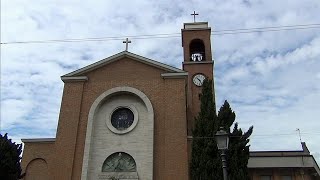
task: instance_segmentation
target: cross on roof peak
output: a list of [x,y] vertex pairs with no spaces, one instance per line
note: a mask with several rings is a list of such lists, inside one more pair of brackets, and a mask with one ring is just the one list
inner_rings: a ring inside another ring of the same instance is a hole
[[193,14],[190,15],[194,16],[194,22],[197,22],[195,20],[195,16],[198,15],[200,15],[194,11]]
[[127,37],[125,41],[122,42],[125,43],[126,43],[126,51],[128,51],[128,44],[132,42],[131,41],[130,39],[129,41]]

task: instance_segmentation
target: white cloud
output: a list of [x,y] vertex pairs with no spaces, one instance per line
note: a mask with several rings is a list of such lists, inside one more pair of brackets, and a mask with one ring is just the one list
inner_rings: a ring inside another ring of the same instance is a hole
[[[319,80],[320,76],[320,42],[319,29],[306,29],[302,30],[212,36],[212,43],[215,66],[217,104],[220,106],[224,99],[228,99],[236,112],[240,126],[245,129],[254,124],[254,135],[251,147],[256,150],[266,150],[272,146],[276,149],[296,149],[300,147],[295,129],[300,128],[310,150],[319,155],[318,137],[311,136],[320,128],[316,118],[319,110],[320,94]],[[319,23],[320,19],[318,12],[320,8],[320,1],[314,0],[301,1],[297,0],[285,1],[240,1],[236,0],[222,1],[149,1],[90,1],[39,1],[35,2],[11,0],[2,2],[1,42],[96,37],[111,37],[154,34],[179,33],[183,23],[192,21],[191,13],[195,10],[201,14],[195,18],[199,21],[208,21],[213,30]],[[123,40],[112,41],[67,43],[31,44],[19,44],[1,45],[1,131],[5,131],[17,138],[54,136],[58,118],[63,85],[59,76],[124,50]],[[132,42],[129,46],[129,51],[181,68],[182,56],[181,38],[137,39],[131,38]],[[275,144],[272,136],[259,136],[259,134],[278,134],[289,131],[293,135],[279,136],[279,142]],[[33,130],[23,133],[22,130],[27,128]]]

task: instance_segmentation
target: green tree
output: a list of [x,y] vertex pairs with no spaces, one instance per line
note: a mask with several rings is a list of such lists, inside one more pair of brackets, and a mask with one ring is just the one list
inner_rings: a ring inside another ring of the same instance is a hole
[[[201,106],[199,114],[195,119],[195,126],[193,132],[192,154],[192,158],[190,166],[190,171],[192,180],[223,179],[222,173],[221,154],[217,148],[214,136],[221,126],[230,134],[229,149],[227,152],[228,175],[230,180],[245,180],[249,179],[247,166],[249,155],[249,137],[252,133],[253,127],[250,127],[248,131],[244,133],[242,132],[241,128],[238,128],[238,124],[234,122],[236,116],[226,100],[217,115],[214,100],[213,102],[212,80],[205,80],[203,84],[202,91],[200,96]],[[231,133],[230,128],[234,124],[234,127]]]
[[21,169],[20,163],[22,150],[22,144],[17,144],[7,137],[7,132],[4,136],[0,134],[0,179],[7,180],[15,180],[23,178],[24,174],[21,174],[22,170]]
[[221,162],[220,155],[215,142],[214,135],[217,129],[217,125],[214,123],[217,119],[215,104],[213,99],[212,88],[212,80],[204,80],[202,88],[202,92],[200,96],[201,105],[199,114],[195,119],[195,126],[193,132],[192,153],[192,157],[191,161],[190,170],[192,180],[200,180],[217,179],[221,179],[222,175],[222,168]]
[[[238,123],[234,123],[236,116],[232,110],[228,102],[226,100],[223,105],[220,109],[218,114],[218,118],[219,127],[223,127],[229,134],[230,132],[229,148],[227,152],[227,164],[228,174],[229,180],[249,180],[250,178],[248,172],[247,164],[249,157],[249,138],[253,131],[253,126],[250,127],[247,132],[243,132],[241,128],[238,127]],[[234,125],[232,132],[230,129],[233,124]]]

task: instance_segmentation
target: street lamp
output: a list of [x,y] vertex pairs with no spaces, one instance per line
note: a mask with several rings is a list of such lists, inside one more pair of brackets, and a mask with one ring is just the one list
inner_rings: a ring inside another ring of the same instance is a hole
[[218,149],[221,150],[221,156],[222,162],[223,174],[224,180],[227,180],[227,172],[226,153],[225,153],[228,148],[229,141],[229,137],[227,132],[222,128],[224,127],[220,127],[220,129],[215,135],[215,137],[217,144]]

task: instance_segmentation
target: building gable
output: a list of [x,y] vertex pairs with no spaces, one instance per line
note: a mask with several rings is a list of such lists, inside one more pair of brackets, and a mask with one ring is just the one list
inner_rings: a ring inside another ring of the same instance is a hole
[[161,69],[168,73],[186,73],[186,72],[182,70],[150,59],[135,54],[127,51],[124,51],[119,53],[89,65],[62,76],[61,77],[62,80],[68,79],[81,79],[83,78],[79,78],[88,73],[109,64],[122,59],[126,58],[143,63],[150,66],[160,69]]

